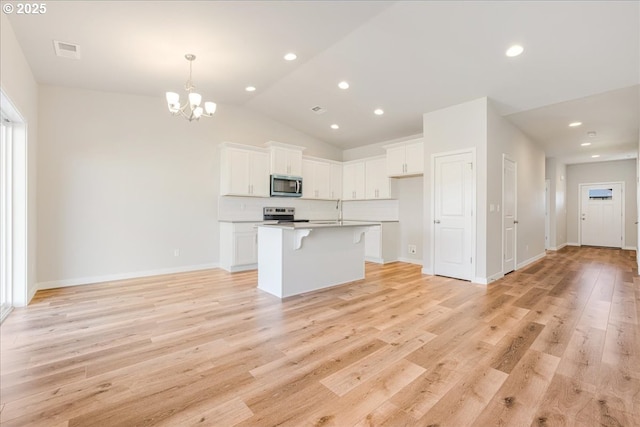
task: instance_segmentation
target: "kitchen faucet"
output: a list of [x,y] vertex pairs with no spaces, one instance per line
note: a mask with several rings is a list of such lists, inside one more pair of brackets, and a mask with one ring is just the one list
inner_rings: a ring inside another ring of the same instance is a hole
[[337,200],[336,209],[338,209],[338,221],[341,223],[343,220],[343,203],[342,199],[339,199]]

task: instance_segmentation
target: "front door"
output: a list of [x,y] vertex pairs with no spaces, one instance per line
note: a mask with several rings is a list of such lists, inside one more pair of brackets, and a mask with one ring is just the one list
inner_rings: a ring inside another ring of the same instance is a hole
[[466,280],[472,280],[473,270],[473,198],[473,156],[471,152],[439,156],[435,157],[434,172],[434,274]]
[[623,192],[621,183],[614,183],[610,184],[597,184],[581,185],[581,198],[580,229],[581,245],[612,247],[620,248],[623,244],[623,224],[622,220],[623,206]]
[[517,181],[517,163],[503,155],[503,249],[503,275],[515,270],[516,248],[516,234],[517,224],[516,213],[517,199],[516,195]]

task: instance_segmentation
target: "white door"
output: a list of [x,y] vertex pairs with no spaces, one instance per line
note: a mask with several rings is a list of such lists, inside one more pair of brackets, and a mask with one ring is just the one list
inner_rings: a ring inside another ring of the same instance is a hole
[[622,214],[623,210],[623,194],[621,182],[611,184],[603,184],[581,185],[581,208],[580,217],[581,245],[612,247],[620,248],[623,244]]
[[516,215],[517,197],[516,191],[517,187],[517,163],[503,155],[503,275],[515,270],[517,223]]
[[434,174],[434,274],[457,278],[471,281],[473,272],[473,222],[473,157],[471,152],[458,154],[439,156],[435,157]]

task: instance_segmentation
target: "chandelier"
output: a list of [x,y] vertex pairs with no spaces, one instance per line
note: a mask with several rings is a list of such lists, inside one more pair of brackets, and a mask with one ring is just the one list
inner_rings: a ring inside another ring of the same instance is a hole
[[179,115],[190,121],[197,120],[202,116],[208,117],[212,117],[216,110],[216,103],[208,101],[204,103],[204,108],[200,106],[202,99],[201,95],[193,91],[195,87],[192,82],[192,64],[196,57],[192,54],[186,54],[185,57],[189,62],[189,77],[185,84],[185,89],[188,94],[188,98],[184,105],[180,105],[180,97],[178,93],[172,92],[166,92],[166,98],[169,110],[174,115]]

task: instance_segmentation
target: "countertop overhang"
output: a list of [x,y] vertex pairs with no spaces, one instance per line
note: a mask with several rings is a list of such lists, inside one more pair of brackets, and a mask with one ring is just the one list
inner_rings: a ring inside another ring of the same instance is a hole
[[320,221],[300,222],[296,222],[273,224],[264,223],[262,224],[256,224],[257,227],[264,227],[284,229],[291,230],[308,229],[329,228],[358,227],[375,226],[380,225],[380,222],[345,221]]

